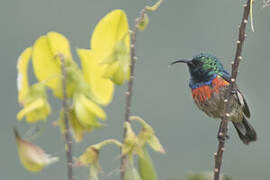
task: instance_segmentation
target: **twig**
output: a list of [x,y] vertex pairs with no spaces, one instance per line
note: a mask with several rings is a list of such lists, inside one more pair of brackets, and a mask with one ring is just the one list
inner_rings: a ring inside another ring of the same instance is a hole
[[61,62],[62,76],[62,90],[63,96],[62,105],[64,113],[64,119],[65,129],[64,133],[66,148],[65,146],[67,161],[68,179],[69,180],[74,180],[73,173],[73,169],[72,150],[72,141],[70,133],[69,118],[68,105],[67,101],[66,82],[66,69],[65,58],[63,54],[58,54],[58,58],[59,57]]
[[[143,20],[144,15],[146,11],[146,8],[143,8],[138,19],[137,17],[135,20],[135,25],[132,32],[131,33],[131,39],[130,54],[131,58],[130,71],[130,79],[128,82],[128,91],[126,92],[126,96],[125,115],[125,120],[123,121],[130,123],[129,116],[130,116],[131,104],[131,100],[133,91],[134,73],[135,63],[137,58],[135,54],[136,33],[137,32],[139,23]],[[124,176],[124,171],[127,159],[127,156],[122,156],[121,159],[121,179],[123,180]],[[123,140],[126,136],[126,129],[124,129]]]
[[225,106],[225,111],[224,116],[220,124],[218,135],[218,141],[219,141],[217,153],[216,151],[215,156],[215,163],[214,176],[214,180],[219,180],[220,176],[220,171],[222,162],[223,154],[224,151],[225,139],[227,135],[228,117],[230,116],[231,108],[231,103],[232,93],[236,88],[236,83],[235,83],[238,72],[239,63],[242,58],[241,54],[245,38],[246,38],[245,29],[246,31],[246,25],[248,22],[248,20],[250,12],[250,1],[252,0],[247,0],[247,3],[243,5],[244,9],[244,10],[241,24],[239,28],[239,33],[237,43],[237,47],[234,60],[232,63],[231,80],[230,86],[229,86],[228,90],[225,95],[225,102],[224,100]]

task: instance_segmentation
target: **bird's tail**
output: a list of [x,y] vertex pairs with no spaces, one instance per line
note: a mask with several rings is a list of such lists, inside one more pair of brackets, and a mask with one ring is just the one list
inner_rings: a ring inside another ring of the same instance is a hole
[[240,138],[244,144],[248,145],[250,142],[255,141],[257,140],[257,136],[256,132],[252,126],[247,120],[244,116],[243,119],[241,122],[233,122],[234,127],[235,127]]

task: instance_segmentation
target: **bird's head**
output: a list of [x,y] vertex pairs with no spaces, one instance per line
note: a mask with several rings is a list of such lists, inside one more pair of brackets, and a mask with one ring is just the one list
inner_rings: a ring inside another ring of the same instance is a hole
[[201,53],[201,54],[195,56],[190,60],[178,60],[171,63],[171,65],[178,63],[186,63],[189,69],[190,74],[193,81],[196,82],[202,82],[210,80],[213,76],[221,73],[225,71],[222,64],[221,63],[216,57],[208,54]]

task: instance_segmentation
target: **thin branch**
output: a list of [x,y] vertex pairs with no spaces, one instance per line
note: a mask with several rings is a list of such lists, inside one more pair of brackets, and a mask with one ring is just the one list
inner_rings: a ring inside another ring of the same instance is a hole
[[245,38],[246,38],[245,29],[246,31],[246,25],[247,25],[250,12],[250,4],[251,0],[247,0],[247,3],[243,5],[244,9],[242,20],[239,29],[239,33],[237,42],[237,46],[234,61],[232,62],[231,81],[231,82],[227,92],[226,91],[224,103],[225,103],[225,111],[224,116],[220,124],[218,135],[218,141],[219,141],[217,153],[216,151],[215,156],[215,163],[214,176],[214,180],[219,180],[220,178],[220,173],[223,155],[226,136],[227,136],[228,118],[229,118],[232,106],[231,107],[232,100],[231,102],[232,96],[232,92],[237,88],[236,85],[236,78],[238,73],[238,69],[240,61],[242,58],[241,53],[242,55],[242,50]]
[[[135,54],[135,53],[136,33],[138,29],[138,25],[142,20],[143,22],[144,15],[146,11],[146,8],[144,8],[141,12],[139,18],[136,18],[135,21],[135,25],[132,32],[131,33],[131,39],[130,54],[131,58],[130,71],[130,79],[128,82],[128,91],[126,92],[126,96],[125,115],[125,120],[123,121],[130,123],[129,116],[130,116],[131,104],[131,100],[133,92],[133,88],[134,76],[135,63],[137,58]],[[121,179],[123,180],[124,176],[124,171],[127,159],[127,156],[122,156],[121,159]],[[126,129],[124,129],[123,139],[125,139],[126,135]]]
[[65,130],[64,134],[66,147],[65,146],[67,161],[68,179],[69,180],[74,180],[73,173],[73,169],[72,150],[72,141],[70,132],[69,119],[69,113],[67,100],[66,83],[66,69],[65,58],[63,54],[59,54],[58,56],[59,56],[61,62],[62,76],[62,88],[63,96],[62,105],[64,113],[64,117]]

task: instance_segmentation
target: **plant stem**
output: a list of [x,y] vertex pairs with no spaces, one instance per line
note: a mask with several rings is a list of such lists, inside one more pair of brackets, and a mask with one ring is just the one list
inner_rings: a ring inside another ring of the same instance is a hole
[[[125,120],[123,121],[130,123],[130,119],[129,119],[131,108],[131,100],[133,92],[133,88],[134,76],[135,63],[137,58],[135,54],[135,53],[136,33],[138,29],[137,27],[138,25],[143,19],[146,9],[144,8],[141,12],[139,18],[136,18],[135,21],[135,25],[131,34],[130,57],[131,55],[130,73],[130,79],[128,82],[128,89],[126,93],[126,97],[125,114]],[[124,172],[127,160],[127,156],[122,156],[121,159],[121,179],[123,180],[124,176]],[[126,129],[124,129],[123,139],[125,139],[126,135]]]
[[231,81],[228,90],[225,95],[225,102],[224,100],[225,106],[225,112],[219,127],[218,136],[218,141],[219,141],[218,145],[218,149],[216,153],[215,154],[215,163],[214,176],[214,180],[219,180],[220,178],[220,173],[223,155],[226,136],[227,136],[228,124],[228,118],[232,109],[231,103],[233,102],[231,100],[232,96],[232,92],[237,88],[236,83],[236,78],[238,73],[238,69],[240,61],[242,58],[241,53],[242,55],[242,50],[245,38],[246,38],[245,29],[246,31],[246,25],[247,25],[250,12],[250,4],[251,0],[247,0],[247,3],[243,5],[244,9],[242,20],[239,29],[239,33],[237,42],[237,46],[234,61],[232,62]]
[[63,96],[62,105],[64,113],[63,115],[64,120],[65,128],[64,134],[66,147],[65,146],[67,160],[68,180],[74,180],[73,173],[73,169],[72,150],[72,141],[70,132],[69,119],[69,113],[67,100],[66,83],[66,68],[65,59],[63,54],[59,54],[58,56],[59,56],[61,62],[62,76],[62,88]]

